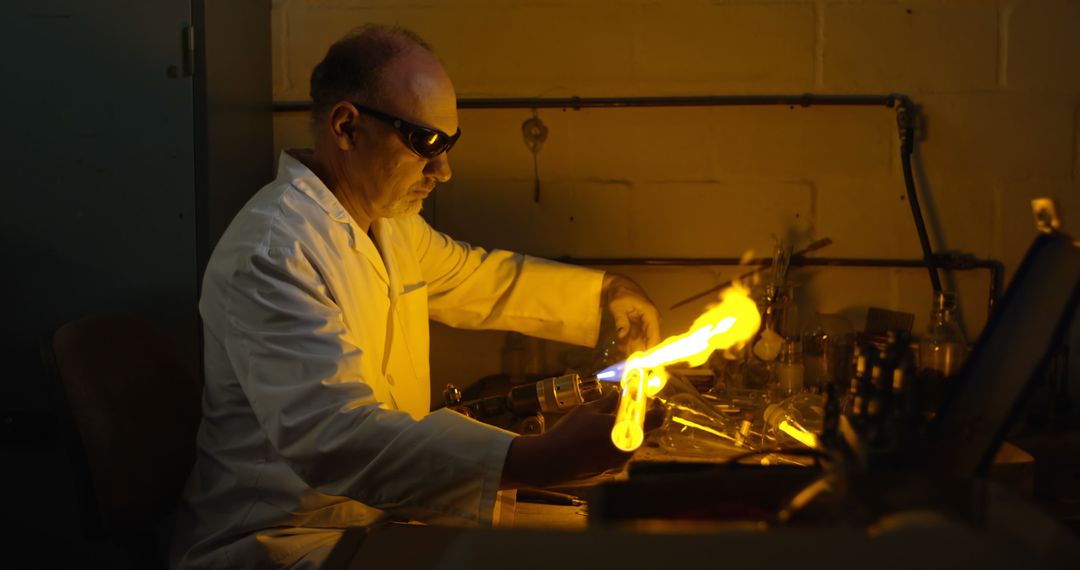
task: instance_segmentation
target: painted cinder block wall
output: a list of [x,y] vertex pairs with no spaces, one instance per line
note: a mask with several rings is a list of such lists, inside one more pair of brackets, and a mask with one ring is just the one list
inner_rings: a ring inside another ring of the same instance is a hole
[[[1029,200],[1042,196],[1056,197],[1071,233],[1080,233],[1080,2],[1073,0],[796,0],[758,1],[684,0],[446,0],[274,0],[273,7],[274,98],[279,101],[306,101],[309,72],[332,41],[363,22],[399,23],[420,33],[434,46],[455,81],[459,97],[517,97],[790,94],[906,94],[920,106],[922,116],[916,160],[920,197],[935,249],[1003,261],[1008,280],[1034,236]],[[542,109],[535,112],[550,130],[539,156],[540,202],[533,201],[533,157],[522,140],[521,123],[535,114],[529,110],[463,110],[460,114],[463,137],[452,153],[453,180],[436,191],[425,210],[436,227],[470,243],[556,257],[737,257],[748,251],[768,257],[777,238],[795,239],[796,247],[827,236],[835,243],[820,254],[835,257],[919,258],[920,249],[904,192],[894,111],[884,108],[727,107],[571,110]],[[917,331],[925,328],[931,293],[925,271],[910,269],[814,269],[794,272],[802,312],[843,312],[859,329],[870,305],[915,313]],[[708,301],[668,310],[671,304],[729,278],[739,270],[726,267],[618,269],[640,281],[664,310],[664,334],[682,333]],[[433,335],[434,378],[463,385],[499,370],[503,333],[458,333],[436,326]],[[973,341],[985,322],[988,274],[977,270],[943,276],[959,294],[967,333]],[[305,114],[279,112],[274,118],[276,149],[310,144]],[[547,366],[558,368],[558,347],[546,346]],[[1073,359],[1072,386],[1080,386],[1080,367]],[[1080,348],[1074,325],[1071,346]]]

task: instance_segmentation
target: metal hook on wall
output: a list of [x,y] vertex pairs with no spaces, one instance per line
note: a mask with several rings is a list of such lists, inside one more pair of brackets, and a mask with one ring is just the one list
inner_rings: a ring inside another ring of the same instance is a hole
[[538,173],[538,155],[543,144],[546,140],[548,135],[548,128],[540,119],[536,108],[533,108],[533,116],[522,123],[522,133],[526,147],[533,153],[534,173],[534,202],[538,203],[540,198],[540,185]]

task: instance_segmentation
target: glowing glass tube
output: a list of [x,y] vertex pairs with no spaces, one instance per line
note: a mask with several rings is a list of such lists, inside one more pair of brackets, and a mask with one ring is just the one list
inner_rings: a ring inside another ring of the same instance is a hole
[[[689,332],[669,338],[647,351],[631,355],[623,365],[621,381],[622,390],[620,403],[611,437],[617,447],[625,451],[633,451],[643,443],[645,413],[647,398],[656,396],[666,383],[667,374],[663,366],[683,361],[693,366],[703,364],[714,350],[731,348],[744,342],[755,334],[760,324],[760,316],[756,306],[743,288],[733,287],[722,293],[722,301],[697,319]],[[600,380],[609,380],[614,365],[597,375]]]
[[615,446],[624,451],[632,451],[640,447],[644,438],[644,420],[646,408],[646,382],[644,371],[638,367],[629,370],[623,378],[620,402],[615,424],[611,433],[611,437]]

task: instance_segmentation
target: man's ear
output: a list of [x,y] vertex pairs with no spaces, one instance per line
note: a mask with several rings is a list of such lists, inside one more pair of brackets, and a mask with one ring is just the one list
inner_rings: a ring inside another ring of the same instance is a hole
[[359,114],[353,105],[347,102],[339,102],[332,107],[328,114],[328,118],[330,133],[337,146],[341,150],[351,150],[355,145],[355,136],[359,127],[358,121]]

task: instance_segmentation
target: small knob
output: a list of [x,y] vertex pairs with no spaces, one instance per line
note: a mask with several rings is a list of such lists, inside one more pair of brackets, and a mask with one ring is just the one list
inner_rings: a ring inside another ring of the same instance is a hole
[[544,417],[540,412],[522,419],[519,428],[519,433],[522,435],[539,435],[545,432],[545,421]]
[[448,407],[458,405],[462,400],[462,393],[454,384],[448,384],[447,385],[443,392],[444,404]]

